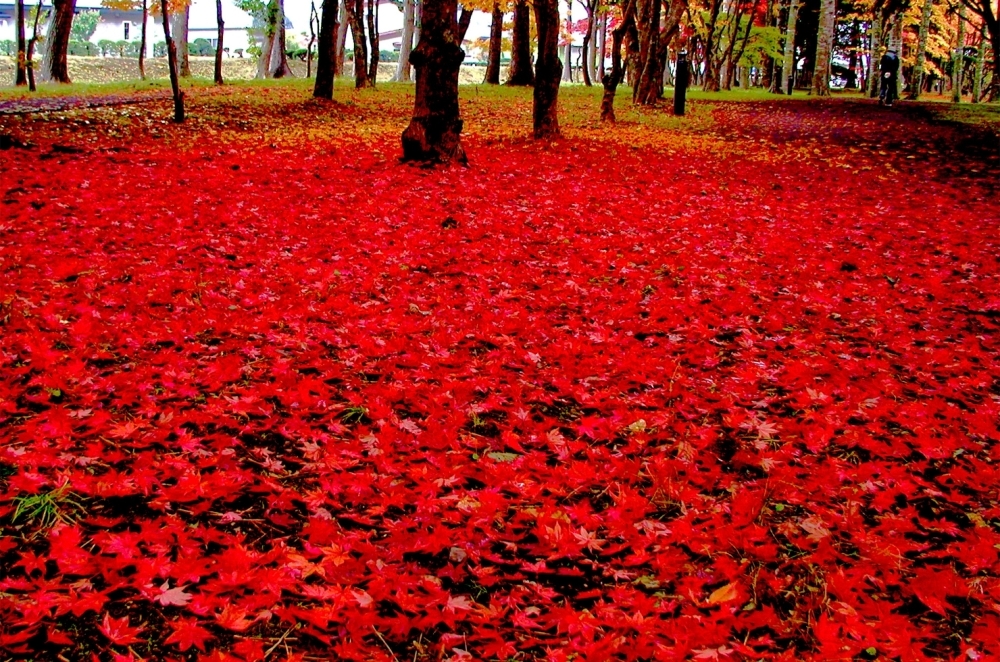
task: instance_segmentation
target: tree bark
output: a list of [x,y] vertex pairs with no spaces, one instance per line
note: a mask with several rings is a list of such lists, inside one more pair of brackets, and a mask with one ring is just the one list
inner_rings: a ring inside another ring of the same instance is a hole
[[507,85],[518,86],[529,86],[534,84],[535,78],[531,63],[530,44],[530,8],[526,0],[520,0],[515,3],[512,36],[512,55]]
[[414,113],[410,123],[402,135],[403,161],[429,163],[467,162],[460,138],[462,129],[458,97],[459,70],[465,55],[458,41],[457,0],[425,0],[422,9],[422,32],[420,42],[410,55],[416,74]]
[[215,55],[214,72],[214,81],[216,85],[224,85],[222,67],[222,61],[224,38],[224,26],[222,0],[216,0],[217,26],[217,42]]
[[315,6],[315,2],[311,0],[310,5],[309,27],[310,33],[306,51],[307,73],[307,78],[312,78],[313,48],[316,43],[317,35],[319,28],[319,16]]
[[352,39],[354,47],[353,57],[356,89],[368,86],[367,66],[368,54],[364,26],[362,22],[362,18],[364,11],[364,0],[346,0],[348,7],[348,19],[350,23]]
[[393,78],[393,82],[410,82],[410,54],[412,49],[413,41],[415,14],[414,16],[414,0],[404,0],[402,38],[396,72]]
[[704,53],[704,80],[703,87],[704,91],[720,91],[720,60],[716,57],[717,43],[716,28],[720,11],[722,7],[722,0],[712,0],[709,22],[706,27],[706,35]]
[[868,88],[867,93],[870,98],[874,98],[878,97],[880,84],[879,77],[879,68],[880,52],[882,44],[883,31],[884,27],[882,19],[877,10],[873,16],[871,27],[870,47],[868,73]]
[[25,9],[24,0],[16,0],[14,9],[15,13],[16,49],[16,59],[15,86],[26,86],[28,82],[27,77],[27,53],[25,19]]
[[640,105],[653,105],[659,98],[658,76],[659,72],[656,66],[660,32],[661,0],[639,0],[637,7],[637,18],[639,34],[639,76],[637,84],[633,90],[633,102]]
[[346,51],[346,37],[349,25],[347,9],[350,0],[344,0],[340,4],[340,8],[338,13],[334,67],[334,76],[342,75],[343,71]]
[[980,44],[977,50],[974,74],[972,97],[972,103],[981,103],[983,95],[983,82],[986,52],[988,41],[988,36],[984,20],[980,28],[981,37]]
[[145,59],[147,44],[147,26],[149,9],[147,0],[142,0],[142,23],[140,33],[140,45],[138,57],[138,66],[141,80],[146,80],[145,65]]
[[178,68],[178,72],[181,77],[191,77],[190,61],[188,45],[188,34],[190,11],[190,4],[184,6],[181,11],[173,16],[174,23],[173,28],[173,36],[176,52],[176,60]]
[[276,0],[277,6],[277,15],[276,28],[272,45],[272,50],[270,60],[270,69],[269,73],[271,78],[278,79],[293,75],[287,61],[286,46],[286,35],[284,5],[284,0]]
[[915,58],[915,62],[912,74],[911,87],[908,96],[909,100],[918,100],[923,88],[923,78],[927,47],[928,35],[933,6],[933,0],[924,0],[922,10],[920,27],[919,28],[917,50]]
[[54,11],[50,24],[50,28],[46,36],[46,50],[43,59],[40,79],[44,82],[49,81],[63,83],[71,83],[67,63],[68,49],[75,8],[76,0],[53,0]]
[[170,18],[168,8],[168,0],[160,0],[161,4],[161,14],[167,51],[168,68],[174,104],[174,122],[179,123],[184,122],[184,110],[183,93],[180,91],[177,61],[176,45],[173,40],[170,30]]
[[376,87],[376,82],[380,55],[379,48],[378,20],[377,11],[377,0],[368,0],[367,15],[367,23],[370,51],[369,55],[368,84],[372,87]]
[[36,8],[31,38],[28,41],[26,49],[26,73],[29,89],[32,93],[36,91],[36,83],[34,69],[34,54],[35,46],[40,37],[38,28],[42,11],[42,0],[39,0],[38,4]]
[[812,91],[816,96],[830,96],[830,79],[831,55],[836,25],[836,0],[821,0],[820,9],[820,19],[817,39],[816,56],[814,64],[814,69]]
[[608,14],[606,10],[601,13],[597,34],[597,51],[596,55],[597,63],[596,71],[597,75],[597,80],[603,81],[605,74],[605,65],[608,18]]
[[952,64],[952,76],[953,80],[952,101],[958,104],[962,99],[962,90],[964,83],[964,67],[965,61],[964,52],[965,30],[965,9],[964,5],[959,5],[958,20],[958,26],[956,40],[956,47],[953,53]]
[[562,80],[571,83],[573,79],[572,66],[572,0],[566,0],[566,26],[567,42],[564,50],[563,59]]
[[795,41],[799,4],[798,0],[790,0],[788,15],[786,22],[784,50],[784,58],[782,68],[782,74],[784,78],[783,90],[788,95],[792,94],[794,84],[795,62]]
[[464,42],[475,10],[460,4],[460,8],[458,20],[458,38],[460,46]]
[[533,131],[535,139],[554,138],[560,135],[558,120],[558,93],[562,67],[559,57],[559,26],[560,22],[558,0],[534,0],[535,19],[538,38],[538,49],[535,66],[536,77],[533,98]]
[[502,52],[502,43],[503,21],[504,14],[500,7],[498,2],[495,2],[492,14],[489,48],[489,54],[484,83],[498,86],[500,79],[500,63]]
[[338,0],[323,0],[318,45],[318,55],[313,97],[332,100],[334,92],[336,49],[336,36],[339,27],[338,20],[339,13],[338,6]]
[[614,102],[617,88],[623,77],[623,72],[621,51],[625,33],[635,22],[636,0],[626,0],[622,16],[622,21],[612,32],[612,46],[611,50],[612,66],[611,71],[605,74],[602,81],[604,89],[602,99],[600,117],[602,122],[614,123],[616,119],[614,108]]

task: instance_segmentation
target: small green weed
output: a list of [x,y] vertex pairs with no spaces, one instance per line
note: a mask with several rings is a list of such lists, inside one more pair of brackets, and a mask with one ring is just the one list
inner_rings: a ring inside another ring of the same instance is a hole
[[72,523],[76,518],[74,511],[83,510],[84,506],[78,500],[78,496],[69,490],[66,484],[48,492],[14,498],[15,511],[11,521],[16,522],[23,517],[27,521],[36,521],[41,528],[49,528],[58,523]]

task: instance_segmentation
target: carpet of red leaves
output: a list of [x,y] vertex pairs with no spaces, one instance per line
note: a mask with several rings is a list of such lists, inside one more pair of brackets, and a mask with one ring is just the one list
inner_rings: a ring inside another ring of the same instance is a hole
[[157,107],[21,118],[6,127],[34,146],[5,151],[0,196],[0,658],[99,660],[604,660],[997,659],[1000,655],[1000,431],[1000,273],[994,159],[957,145],[960,131],[905,110],[889,113],[867,103],[695,104],[684,123],[652,110],[612,129],[567,121],[567,139],[542,146],[526,140],[528,92],[509,103],[465,100],[471,168],[424,170],[395,163],[406,103],[374,119],[378,92],[329,107],[263,91],[254,112],[233,119],[244,100],[194,95],[190,127],[161,125]]

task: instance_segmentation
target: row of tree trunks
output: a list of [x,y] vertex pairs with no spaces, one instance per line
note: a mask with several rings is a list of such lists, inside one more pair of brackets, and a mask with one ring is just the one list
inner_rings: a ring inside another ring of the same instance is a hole
[[339,16],[338,0],[324,0],[322,5],[318,43],[317,64],[313,95],[315,97],[329,100],[333,100],[336,61],[337,57],[336,46],[336,36],[340,27]]

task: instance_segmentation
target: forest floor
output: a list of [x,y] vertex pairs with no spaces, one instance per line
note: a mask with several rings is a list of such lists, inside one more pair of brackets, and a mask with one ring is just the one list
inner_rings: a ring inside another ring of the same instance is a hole
[[432,169],[399,165],[399,139],[412,107],[412,87],[338,88],[336,103],[312,101],[305,82],[187,89],[189,121],[171,124],[169,100],[0,117],[0,659],[122,660],[980,660],[1000,658],[1000,241],[996,196],[1000,167],[997,108],[903,103],[889,110],[862,99],[691,100],[686,117],[632,107],[623,88],[615,126],[597,122],[599,90],[574,87],[560,92],[562,140],[530,140],[531,90],[467,86],[461,93],[469,166]]

